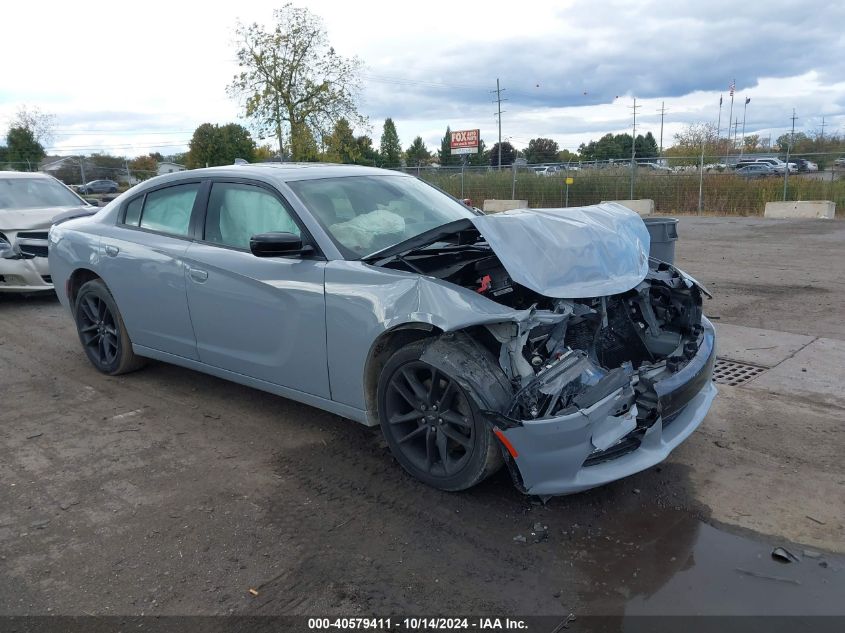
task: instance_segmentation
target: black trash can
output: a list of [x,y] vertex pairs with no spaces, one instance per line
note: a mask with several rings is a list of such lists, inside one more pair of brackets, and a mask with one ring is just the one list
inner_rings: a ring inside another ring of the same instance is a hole
[[644,217],[643,220],[650,235],[651,244],[649,253],[651,257],[674,265],[675,253],[675,243],[678,238],[677,228],[678,220],[675,218],[663,217]]

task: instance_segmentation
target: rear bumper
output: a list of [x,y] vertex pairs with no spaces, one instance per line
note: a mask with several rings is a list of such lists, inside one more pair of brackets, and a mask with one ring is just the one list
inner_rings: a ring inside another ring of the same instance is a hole
[[667,416],[660,418],[632,444],[624,439],[605,451],[606,458],[595,460],[594,434],[603,433],[614,426],[630,425],[637,412],[634,407],[625,415],[614,417],[608,414],[618,409],[623,399],[622,390],[611,394],[588,409],[567,415],[540,420],[528,420],[503,432],[517,453],[515,460],[525,491],[530,494],[543,495],[572,494],[608,483],[644,470],[662,461],[698,427],[706,415],[717,392],[712,380],[712,371],[715,358],[715,341],[713,326],[704,318],[704,339],[697,355],[673,376],[659,383],[656,389]]
[[0,292],[33,292],[54,290],[49,270],[48,260],[45,256],[22,259],[0,259]]

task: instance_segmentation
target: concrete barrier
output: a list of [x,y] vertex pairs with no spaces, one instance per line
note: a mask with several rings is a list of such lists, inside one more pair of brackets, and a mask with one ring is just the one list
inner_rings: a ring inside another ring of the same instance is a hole
[[522,209],[528,207],[528,200],[507,200],[489,199],[484,201],[482,210],[486,213],[495,213],[515,209]]
[[769,218],[783,219],[788,218],[808,218],[833,219],[835,215],[835,203],[831,201],[800,201],[796,202],[767,202],[765,206],[764,217]]
[[620,200],[602,201],[602,203],[609,202],[614,202],[626,207],[642,216],[652,215],[655,210],[654,200],[650,199],[638,199],[636,200]]

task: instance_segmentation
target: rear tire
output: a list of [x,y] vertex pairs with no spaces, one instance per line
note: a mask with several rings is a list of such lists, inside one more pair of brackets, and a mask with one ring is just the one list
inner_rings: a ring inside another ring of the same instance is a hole
[[412,343],[400,349],[387,362],[379,378],[378,391],[378,408],[381,427],[391,452],[402,467],[420,481],[444,491],[465,490],[479,483],[495,472],[503,463],[500,448],[489,425],[480,414],[476,396],[462,386],[450,372],[427,363],[420,358],[430,339]]
[[144,360],[134,354],[131,342],[121,315],[111,294],[103,281],[99,279],[94,279],[83,284],[77,295],[74,307],[74,315],[80,340],[90,361],[98,371],[108,375],[117,375],[137,370],[144,364]]

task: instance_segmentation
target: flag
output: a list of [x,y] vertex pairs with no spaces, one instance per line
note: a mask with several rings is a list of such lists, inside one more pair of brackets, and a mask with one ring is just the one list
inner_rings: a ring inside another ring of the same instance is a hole
[[748,97],[746,97],[745,101],[745,105],[748,105],[746,104],[750,103],[751,99]]
[[734,78],[729,85],[729,93],[731,97],[733,97],[735,92],[735,80]]

